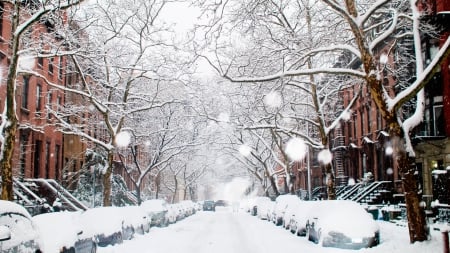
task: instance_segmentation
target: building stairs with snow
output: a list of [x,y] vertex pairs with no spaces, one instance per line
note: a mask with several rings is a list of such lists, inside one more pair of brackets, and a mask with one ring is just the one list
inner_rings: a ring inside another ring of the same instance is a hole
[[78,211],[86,210],[89,208],[76,198],[56,181],[52,179],[34,178],[27,178],[19,181],[15,177],[13,181],[14,201],[24,206],[32,215],[59,210]]

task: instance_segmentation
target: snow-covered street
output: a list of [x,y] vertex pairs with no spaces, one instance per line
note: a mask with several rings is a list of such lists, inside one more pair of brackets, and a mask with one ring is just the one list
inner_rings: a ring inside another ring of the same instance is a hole
[[[295,236],[288,231],[269,222],[259,219],[244,212],[233,212],[231,208],[217,208],[216,212],[201,211],[196,214],[176,223],[164,228],[152,228],[150,232],[144,235],[139,235],[135,238],[122,244],[98,249],[98,253],[127,253],[132,252],[147,253],[218,253],[287,252],[329,253],[334,252],[356,252],[352,250],[344,250],[333,248],[323,248],[301,237]],[[360,250],[359,252],[420,253],[435,253],[442,252],[442,244],[440,233],[436,231],[432,231],[433,240],[422,243],[409,244],[407,228],[395,225],[388,222],[380,222],[381,230],[381,244],[373,248]]]

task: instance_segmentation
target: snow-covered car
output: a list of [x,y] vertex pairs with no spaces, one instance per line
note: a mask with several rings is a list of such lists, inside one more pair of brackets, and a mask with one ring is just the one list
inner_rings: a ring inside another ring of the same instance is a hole
[[43,252],[77,253],[95,253],[97,249],[96,239],[93,236],[85,234],[80,224],[80,212],[54,212],[52,213],[47,213],[33,216],[32,219],[39,233],[40,237],[38,241],[40,248]]
[[298,201],[299,197],[295,195],[292,195],[288,194],[286,195],[281,195],[276,198],[274,207],[272,211],[272,222],[278,226],[283,224],[283,219],[287,206],[291,203]]
[[81,214],[80,218],[83,231],[86,235],[95,237],[97,241],[97,245],[101,247],[105,247],[110,245],[121,244],[127,236],[125,235],[127,230],[123,225],[124,223],[124,216],[121,210],[117,207],[96,207],[87,210]]
[[348,249],[358,249],[372,247],[378,245],[380,241],[380,231],[378,223],[373,219],[372,215],[367,212],[364,207],[356,202],[345,200],[326,200],[322,201],[316,201],[313,207],[309,211],[307,223],[307,239],[326,247],[332,247]]
[[282,220],[282,226],[286,229],[290,229],[290,222],[293,217],[304,201],[297,197],[295,198],[290,198],[290,199],[286,201],[286,206]]
[[189,200],[184,200],[178,203],[183,207],[183,208],[186,214],[186,216],[190,216],[196,213],[195,203],[193,201]]
[[131,229],[134,235],[135,233],[139,234],[143,234],[149,232],[151,224],[151,219],[148,215],[143,209],[138,206],[123,206],[125,207],[120,207],[124,216],[124,227],[127,227]]
[[269,200],[271,201],[264,201],[259,203],[257,207],[258,210],[257,215],[258,218],[264,220],[271,221],[272,219],[272,215],[275,204],[275,201]]
[[257,216],[259,212],[259,211],[263,211],[258,209],[266,202],[270,202],[271,201],[270,198],[264,196],[260,196],[255,198],[250,202],[251,206],[250,207],[250,214],[254,216]]
[[173,204],[166,206],[168,207],[168,211],[166,215],[166,216],[168,220],[169,224],[172,224],[176,222],[180,219],[181,219],[181,209],[179,205],[177,204]]
[[14,253],[18,252],[23,253],[36,253],[41,252],[38,243],[39,236],[30,214],[23,206],[10,201],[0,200],[0,252],[5,253]]
[[[294,209],[292,212],[288,221],[289,225],[289,229],[292,233],[297,235],[300,236],[306,236],[306,229],[307,225],[308,215],[310,215],[310,209],[314,206],[315,202],[316,201],[301,201]],[[286,219],[288,215],[285,215]]]
[[149,217],[151,217],[151,226],[155,226],[162,227],[167,226],[169,222],[168,221],[167,214],[168,210],[167,205],[168,205],[166,201],[161,199],[150,199],[152,200],[147,200],[141,203],[140,207],[146,212]]

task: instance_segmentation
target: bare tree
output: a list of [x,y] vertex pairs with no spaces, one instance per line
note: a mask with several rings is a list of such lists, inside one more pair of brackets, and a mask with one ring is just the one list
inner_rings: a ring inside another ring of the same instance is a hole
[[[409,135],[411,131],[422,119],[424,106],[423,88],[433,76],[440,64],[450,52],[449,47],[450,39],[443,45],[437,55],[426,68],[422,65],[419,28],[424,27],[419,18],[421,14],[414,1],[372,1],[361,3],[352,0],[341,2],[325,0],[321,1],[249,1],[228,1],[215,5],[207,5],[208,9],[214,12],[217,18],[209,30],[213,47],[211,51],[205,53],[221,75],[234,82],[256,83],[276,80],[299,81],[311,84],[325,82],[333,75],[335,81],[352,79],[351,83],[365,85],[370,91],[370,95],[387,124],[390,136],[396,142],[394,155],[403,181],[411,242],[427,240],[427,233],[424,211],[420,206],[421,194],[417,188],[415,173],[414,154]],[[381,54],[379,50],[387,47],[386,41],[392,41],[388,46],[392,48],[405,46],[407,40],[414,41],[413,47],[416,54],[409,57],[416,65],[414,81],[395,86],[400,92],[393,93],[388,91],[379,77],[381,73],[379,66]],[[306,29],[298,21],[298,15],[304,8],[314,10],[315,15],[322,17],[310,23],[312,30]],[[244,41],[252,43],[250,47],[237,43],[230,43],[225,38],[241,33],[243,27],[245,32]],[[416,96],[415,112],[411,114],[403,114],[405,104]],[[308,36],[321,37],[318,44],[303,43],[301,30]],[[337,64],[338,56],[348,53],[350,60],[347,65]],[[336,125],[339,121],[335,120],[326,128],[322,118],[313,123],[322,125],[320,131]],[[259,53],[252,49],[256,45],[264,45],[257,48]],[[315,103],[323,103],[322,99],[317,99]],[[323,136],[328,133],[324,131],[319,134]],[[352,62],[360,62],[356,67]],[[314,87],[307,90],[314,92]],[[288,34],[281,32],[291,30]],[[277,38],[279,43],[273,43]],[[323,113],[321,108],[317,113]],[[221,29],[214,30],[215,26]],[[327,143],[323,142],[325,149]]]
[[[131,4],[127,1],[115,2],[99,1],[95,3],[83,5],[82,9],[76,13],[78,30],[81,38],[75,38],[69,46],[77,53],[71,57],[72,69],[79,75],[78,82],[73,83],[71,87],[55,86],[65,91],[81,97],[85,104],[81,106],[76,104],[53,112],[63,133],[77,135],[89,142],[104,149],[107,154],[108,165],[103,173],[103,206],[111,206],[111,179],[114,156],[118,147],[128,146],[132,130],[130,123],[143,112],[162,107],[176,100],[170,96],[169,83],[176,83],[182,69],[179,65],[175,69],[172,55],[177,49],[171,45],[169,28],[158,21],[161,12],[168,1],[135,1]],[[81,122],[77,124],[67,121],[69,115],[77,115]],[[87,107],[89,112],[78,110]],[[120,139],[125,136],[125,143]]]

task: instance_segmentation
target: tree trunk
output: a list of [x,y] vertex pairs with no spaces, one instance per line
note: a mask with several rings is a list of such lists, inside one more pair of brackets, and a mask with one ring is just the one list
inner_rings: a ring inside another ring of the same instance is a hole
[[6,110],[6,118],[2,119],[2,123],[7,122],[1,134],[4,136],[4,143],[1,144],[0,165],[2,180],[2,185],[1,200],[14,200],[13,185],[13,171],[12,161],[14,150],[16,133],[18,124],[18,120],[16,116],[15,90],[17,74],[18,56],[19,43],[20,35],[16,35],[14,32],[17,28],[20,16],[19,9],[19,4],[15,4],[11,22],[12,35],[11,44],[11,54],[10,63],[8,71],[6,93],[6,102],[4,110]]
[[135,184],[136,188],[136,195],[138,204],[139,206],[142,202],[141,193],[140,185]]
[[422,208],[420,204],[422,198],[418,188],[418,182],[416,177],[417,171],[414,157],[411,157],[405,152],[403,138],[401,138],[403,132],[397,122],[395,122],[391,125],[390,134],[392,137],[394,148],[394,154],[398,164],[399,172],[402,178],[402,184],[405,197],[405,200],[407,216],[409,233],[411,243],[418,241],[424,241],[428,239],[428,232],[424,209]]
[[326,178],[327,197],[328,200],[334,200],[336,199],[336,195],[335,184],[334,179],[335,179],[331,164],[330,165],[329,163],[324,165]]
[[268,176],[270,181],[270,183],[274,191],[275,195],[275,196],[279,196],[280,194],[278,190],[277,185],[273,176]]
[[113,165],[113,151],[111,150],[109,151],[108,152],[108,167],[106,171],[103,176],[103,202],[103,206],[112,206],[112,201],[111,194],[112,190],[111,185],[111,181]]
[[172,199],[172,203],[175,203],[176,198],[178,189],[178,182],[177,177],[178,176],[174,175],[174,193]]
[[407,211],[408,226],[409,230],[410,240],[411,243],[418,241],[425,241],[428,237],[428,233],[424,210],[420,204],[422,197],[417,186],[417,181],[415,177],[416,168],[414,159],[406,156],[402,156],[399,162],[401,167],[408,171],[407,173],[403,173],[403,178],[402,182],[404,190],[405,196],[405,200]]

